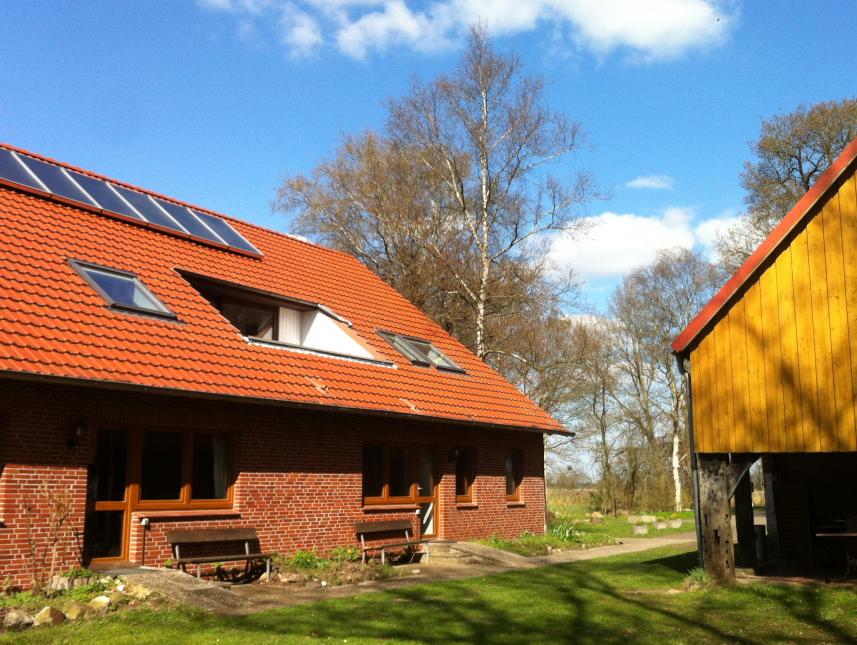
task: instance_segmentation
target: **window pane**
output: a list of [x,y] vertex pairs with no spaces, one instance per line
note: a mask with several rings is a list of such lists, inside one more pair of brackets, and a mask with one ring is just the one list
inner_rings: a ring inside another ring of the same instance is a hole
[[264,309],[236,303],[223,303],[222,314],[245,336],[269,340],[273,340],[274,311],[270,309]]
[[456,496],[469,496],[471,493],[474,465],[474,454],[472,450],[468,449],[461,449],[456,460]]
[[127,481],[128,451],[128,431],[101,431],[97,432],[95,461],[90,471],[90,489],[95,501],[119,501],[124,500]]
[[420,451],[419,473],[418,486],[418,494],[423,497],[429,497],[433,495],[434,484],[435,458],[436,451],[432,448],[428,447],[423,447]]
[[365,446],[363,453],[363,493],[364,497],[383,497],[384,472],[384,451],[382,446]]
[[183,433],[164,431],[148,431],[143,434],[142,468],[140,487],[140,497],[144,500],[177,500],[181,497],[182,477],[183,449],[184,439]]
[[228,466],[227,451],[227,438],[221,435],[209,434],[195,434],[193,440],[192,485],[191,494],[193,499],[225,499],[227,495],[227,470]]
[[166,313],[167,309],[159,302],[140,284],[138,280],[132,277],[106,271],[85,267],[84,271],[105,293],[111,301],[123,305],[136,307]]
[[391,447],[389,450],[389,497],[409,497],[411,493],[412,478],[411,473],[410,449],[406,447]]
[[454,369],[458,367],[443,354],[433,346],[430,346],[428,352],[428,359],[435,365],[441,367],[452,368]]
[[522,479],[522,456],[520,451],[515,450],[507,453],[505,466],[506,474],[506,494],[509,496],[516,496]]

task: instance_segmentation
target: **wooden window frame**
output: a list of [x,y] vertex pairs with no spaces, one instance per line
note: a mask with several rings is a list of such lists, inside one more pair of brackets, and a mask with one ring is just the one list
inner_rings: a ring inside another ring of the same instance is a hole
[[[430,444],[390,442],[366,442],[363,446],[364,451],[366,447],[377,447],[383,449],[382,496],[369,496],[363,495],[363,506],[391,506],[407,504],[416,504],[434,500],[438,479],[438,469],[437,450],[436,446]],[[394,448],[407,448],[410,452],[410,460],[409,469],[411,477],[408,496],[389,496],[390,476],[390,450]],[[430,495],[419,495],[419,469],[421,452],[425,450],[434,451],[434,457],[433,487]],[[365,464],[361,464],[361,477],[365,478]]]
[[[506,489],[506,501],[513,502],[519,502],[524,473],[524,453],[522,449],[516,448],[506,450],[504,457],[505,485]],[[511,477],[514,484],[514,491],[511,495],[508,491],[510,474],[508,466],[510,457],[511,457],[512,468]]]
[[[188,510],[231,509],[233,504],[233,441],[230,433],[209,430],[174,428],[137,428],[130,431],[131,444],[130,449],[130,480],[128,496],[129,510]],[[160,500],[140,499],[140,486],[142,478],[143,438],[146,431],[157,432],[175,432],[183,434],[183,446],[180,497],[172,500]],[[226,469],[227,489],[225,499],[192,499],[193,440],[196,434],[225,436],[227,457]]]
[[[456,499],[456,503],[461,504],[466,504],[473,503],[476,474],[476,451],[475,447],[458,448],[459,452],[455,456],[455,472],[456,478],[455,483]],[[465,459],[465,474],[467,485],[465,494],[458,495],[459,483],[459,459]]]

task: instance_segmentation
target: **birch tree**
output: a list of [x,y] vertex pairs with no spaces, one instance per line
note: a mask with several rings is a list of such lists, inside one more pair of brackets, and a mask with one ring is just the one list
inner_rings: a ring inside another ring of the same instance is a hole
[[580,125],[546,107],[544,80],[524,73],[518,57],[495,53],[483,28],[473,27],[467,49],[454,73],[426,82],[414,81],[408,95],[387,102],[388,118],[384,130],[347,138],[332,159],[319,165],[310,175],[286,178],[278,193],[276,207],[294,216],[300,232],[352,252],[431,314],[483,359],[492,360],[509,351],[508,320],[534,303],[534,294],[544,291],[538,284],[551,283],[553,301],[571,284],[568,280],[555,280],[544,261],[548,234],[558,231],[573,232],[580,224],[580,208],[594,193],[589,175],[580,171],[562,179],[549,171],[582,146],[585,137]]
[[618,399],[626,417],[634,423],[648,442],[654,459],[659,459],[659,435],[667,438],[669,470],[672,479],[673,505],[677,511],[682,508],[682,466],[687,456],[687,403],[685,387],[669,345],[712,296],[722,281],[723,274],[717,267],[700,255],[684,248],[661,252],[653,263],[634,271],[626,277],[614,296],[612,310],[622,335],[619,345],[620,358],[619,365],[626,385],[624,395]]

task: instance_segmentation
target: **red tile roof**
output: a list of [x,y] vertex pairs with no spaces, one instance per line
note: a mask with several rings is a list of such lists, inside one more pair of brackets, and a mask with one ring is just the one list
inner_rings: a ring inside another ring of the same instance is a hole
[[[225,250],[95,212],[91,209],[0,185],[0,371],[14,377],[21,375],[91,381],[116,386],[131,386],[361,411],[419,416],[491,425],[561,431],[561,425],[353,257],[204,209],[199,209],[225,218],[264,255],[260,258]],[[178,269],[302,300],[321,303],[353,323],[352,331],[378,354],[396,365],[392,367],[250,344],[179,274]],[[107,308],[104,301],[67,263],[71,258],[135,273],[162,302],[178,316],[179,322],[123,313]],[[464,369],[465,375],[414,366],[376,333],[381,329],[428,339]]]
[[710,324],[721,311],[727,311],[744,285],[753,281],[761,274],[767,259],[775,255],[787,242],[790,234],[816,212],[815,208],[829,191],[857,158],[857,138],[854,138],[839,156],[806,193],[737,271],[675,339],[671,347],[676,354],[683,354],[698,339],[704,336],[710,328]]

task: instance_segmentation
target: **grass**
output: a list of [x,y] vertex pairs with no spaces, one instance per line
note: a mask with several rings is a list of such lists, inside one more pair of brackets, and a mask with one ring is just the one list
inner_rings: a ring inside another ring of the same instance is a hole
[[556,516],[556,523],[573,523],[576,529],[590,536],[593,540],[599,536],[620,539],[628,537],[635,537],[646,538],[667,536],[671,534],[693,531],[693,511],[687,511],[679,513],[667,512],[640,512],[635,515],[650,514],[660,519],[669,519],[675,516],[684,520],[682,528],[676,529],[669,529],[655,530],[653,526],[649,525],[649,532],[644,535],[634,536],[631,523],[624,516],[614,517],[605,515],[603,524],[588,524],[589,510],[589,493],[584,490],[573,490],[549,488],[547,492],[548,498],[548,507]]
[[660,549],[628,555],[465,580],[418,585],[236,617],[217,616],[190,609],[130,610],[91,621],[4,635],[0,642],[33,643],[83,642],[138,643],[302,643],[326,640],[351,643],[404,642],[451,643],[600,643],[632,640],[638,643],[813,643],[854,642],[857,637],[857,596],[853,590],[759,584],[681,592],[686,576],[696,563],[695,554],[673,549]]

